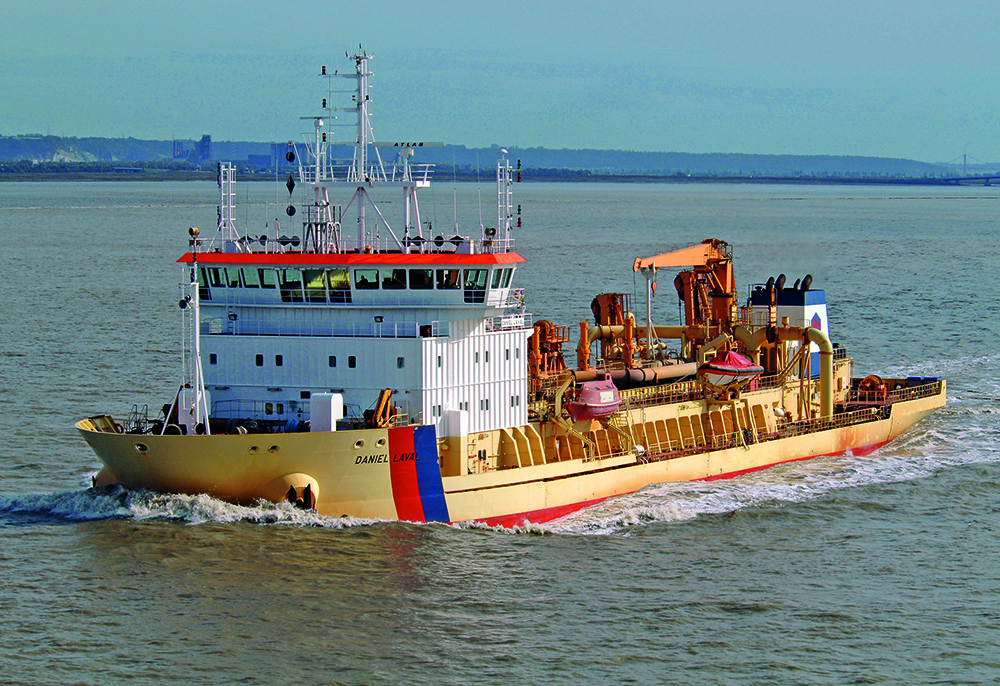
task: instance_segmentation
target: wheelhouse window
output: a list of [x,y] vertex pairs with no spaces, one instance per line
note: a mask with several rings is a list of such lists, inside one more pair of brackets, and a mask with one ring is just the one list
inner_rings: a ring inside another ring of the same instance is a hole
[[197,277],[199,286],[199,298],[206,301],[211,300],[211,291],[208,285],[208,278],[205,267],[201,267],[198,271]]
[[242,271],[242,277],[245,288],[260,288],[260,269],[243,268]]
[[410,289],[419,290],[434,289],[433,270],[427,269],[409,269],[409,283]]
[[513,269],[509,268],[503,269],[494,269],[491,282],[491,288],[495,289],[500,288],[507,288],[510,283]]
[[263,288],[274,289],[277,285],[277,276],[275,270],[271,269],[259,269],[258,272],[260,279],[260,286]]
[[383,270],[382,289],[386,290],[393,289],[406,289],[406,269]]
[[332,269],[327,271],[330,302],[335,303],[351,303],[351,291],[349,271],[346,269]]
[[379,273],[377,269],[355,269],[354,273],[355,283],[355,289],[364,290],[378,289],[379,285]]
[[456,290],[462,287],[460,276],[460,270],[456,269],[438,269],[436,272],[436,284],[438,289],[449,290]]
[[208,277],[207,281],[210,287],[215,288],[221,288],[223,285],[220,269],[215,267],[207,269]]
[[326,275],[324,270],[318,269],[307,269],[302,271],[306,302],[314,303],[327,303],[326,284]]
[[303,302],[302,283],[302,275],[299,269],[280,269],[278,273],[281,300],[284,302]]
[[229,288],[240,288],[240,268],[225,268],[226,281]]
[[488,269],[467,269],[464,273],[464,301],[467,303],[481,303],[485,302],[486,287],[488,275]]

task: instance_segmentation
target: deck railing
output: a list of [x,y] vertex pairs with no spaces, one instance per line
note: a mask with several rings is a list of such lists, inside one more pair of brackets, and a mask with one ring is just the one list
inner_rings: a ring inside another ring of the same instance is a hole
[[934,396],[941,393],[941,380],[931,380],[925,383],[890,393],[887,401],[877,406],[866,407],[825,418],[821,417],[781,424],[772,432],[761,431],[754,427],[742,429],[722,435],[714,435],[703,444],[677,447],[670,445],[667,450],[655,449],[638,458],[641,463],[660,461],[691,454],[748,446],[755,443],[811,434],[816,432],[853,426],[889,418],[892,412],[892,403]]

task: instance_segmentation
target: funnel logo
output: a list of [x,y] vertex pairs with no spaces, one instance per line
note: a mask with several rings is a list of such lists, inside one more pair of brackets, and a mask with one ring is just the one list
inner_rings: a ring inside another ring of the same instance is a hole
[[817,313],[813,315],[810,324],[810,328],[821,329],[821,319]]

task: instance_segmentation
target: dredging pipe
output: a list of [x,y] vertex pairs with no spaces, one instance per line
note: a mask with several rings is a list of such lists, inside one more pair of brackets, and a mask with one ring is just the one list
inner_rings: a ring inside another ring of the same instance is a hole
[[821,417],[826,418],[833,417],[833,371],[834,351],[832,343],[827,335],[822,330],[810,327],[778,327],[778,341],[796,341],[805,344],[816,343],[820,349],[820,391]]
[[598,374],[608,373],[616,387],[623,389],[632,388],[647,385],[652,385],[695,375],[698,369],[698,363],[692,362],[690,363],[674,364],[628,369],[616,369],[599,372],[595,370],[577,370],[572,372],[574,381],[578,383],[594,380]]
[[820,380],[821,416],[828,418],[833,416],[833,369],[834,349],[828,336],[820,329],[809,327],[763,327],[752,333],[744,327],[738,326],[733,328],[733,336],[744,344],[746,351],[759,363],[760,348],[766,342],[782,341],[791,342],[801,342],[806,345],[816,343],[820,349]]

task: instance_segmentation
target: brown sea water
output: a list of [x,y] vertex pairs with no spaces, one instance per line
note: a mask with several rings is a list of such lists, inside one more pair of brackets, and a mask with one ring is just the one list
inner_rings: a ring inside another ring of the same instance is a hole
[[[389,684],[550,683],[845,684],[990,683],[1000,680],[1000,450],[997,237],[1000,197],[994,188],[805,187],[745,185],[522,184],[515,189],[525,225],[516,236],[527,263],[516,275],[533,316],[571,325],[589,317],[589,301],[597,292],[634,289],[631,260],[716,236],[733,244],[740,290],[784,271],[792,282],[808,272],[827,294],[832,337],[854,355],[857,372],[946,376],[950,405],[872,457],[818,458],[723,482],[655,485],[543,526],[514,531],[328,519],[278,506],[236,507],[202,496],[89,491],[85,486],[99,463],[72,428],[74,420],[103,411],[122,416],[137,402],[159,407],[176,388],[179,368],[178,265],[188,226],[214,226],[216,187],[198,183],[53,183],[0,184],[0,233],[5,240],[0,334],[0,684]],[[258,233],[266,216],[283,215],[284,198],[268,184],[239,184],[239,217]],[[453,229],[452,188],[441,182],[427,198],[422,214],[439,232]],[[463,227],[479,227],[477,188],[458,185],[458,220]],[[654,305],[659,323],[676,321],[676,299],[666,283]],[[401,213],[401,203],[390,195],[389,218]],[[484,204],[485,224],[496,211]]]

